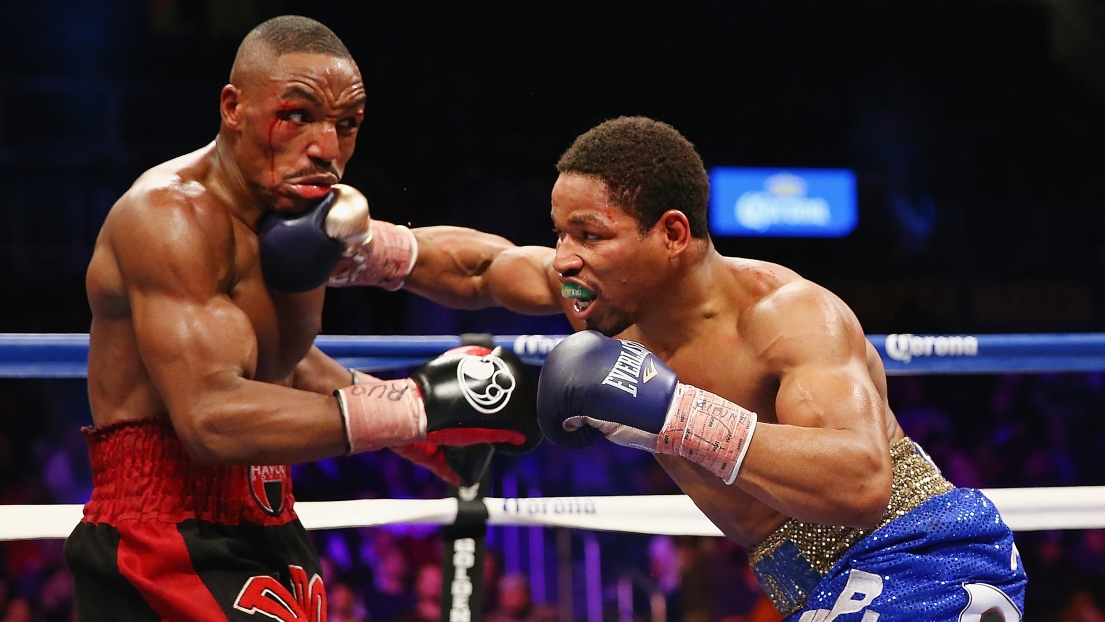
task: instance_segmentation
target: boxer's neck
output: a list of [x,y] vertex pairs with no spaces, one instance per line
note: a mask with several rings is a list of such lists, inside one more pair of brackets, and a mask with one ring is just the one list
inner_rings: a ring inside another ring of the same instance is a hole
[[213,142],[210,156],[212,163],[212,174],[209,187],[219,198],[233,216],[240,220],[253,231],[257,231],[259,221],[265,210],[262,204],[251,191],[243,173],[233,154],[233,146],[226,137],[221,135]]
[[648,306],[635,325],[653,351],[674,351],[696,331],[710,328],[702,321],[724,313],[729,307],[729,288],[722,284],[728,271],[725,258],[718,253],[710,243],[699,250],[692,251],[682,258],[683,265],[679,266],[667,281],[664,290],[664,295],[651,298]]

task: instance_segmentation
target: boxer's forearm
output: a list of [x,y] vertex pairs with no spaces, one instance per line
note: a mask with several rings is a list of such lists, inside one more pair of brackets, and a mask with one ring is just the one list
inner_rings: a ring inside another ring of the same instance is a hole
[[881,520],[890,497],[892,476],[888,451],[877,441],[851,430],[838,430],[760,423],[756,430],[756,437],[749,447],[737,485],[779,512],[806,522],[867,528],[873,527]]
[[208,389],[202,392],[192,404],[171,408],[170,415],[177,434],[193,459],[200,463],[215,464],[284,464],[306,462],[345,454],[347,444],[340,409],[336,397],[239,378],[228,382],[221,390]]
[[293,371],[291,386],[298,389],[326,395],[332,395],[334,391],[350,384],[352,378],[351,371],[323,352],[316,346],[312,346],[308,353]]
[[449,307],[456,308],[481,308],[494,305],[486,274],[493,261],[504,250],[514,246],[509,241],[498,236],[460,227],[436,226],[413,229],[418,244],[419,252],[416,264],[404,284],[404,289]]
[[501,237],[466,228],[440,226],[414,229],[419,248],[418,261],[403,285],[406,290],[452,308],[473,309],[500,306],[524,314],[552,314],[562,311],[558,297],[550,284],[548,266],[554,250],[546,247],[518,247]]

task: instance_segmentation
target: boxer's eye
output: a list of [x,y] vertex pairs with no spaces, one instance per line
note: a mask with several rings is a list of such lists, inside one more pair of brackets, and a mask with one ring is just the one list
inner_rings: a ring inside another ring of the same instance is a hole
[[279,111],[277,115],[279,120],[297,123],[306,123],[310,121],[310,116],[305,110],[299,109],[288,109]]

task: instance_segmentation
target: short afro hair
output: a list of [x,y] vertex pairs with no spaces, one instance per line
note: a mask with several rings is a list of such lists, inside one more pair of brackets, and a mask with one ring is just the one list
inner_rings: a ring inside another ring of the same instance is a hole
[[296,15],[285,15],[272,18],[258,25],[245,36],[241,47],[258,40],[263,41],[279,56],[291,53],[315,53],[328,55],[333,57],[352,60],[352,56],[346,46],[332,30],[323,24],[313,19]]
[[637,219],[642,234],[652,227],[668,209],[681,210],[689,220],[692,237],[708,238],[707,208],[709,197],[709,179],[701,158],[691,143],[669,124],[644,117],[622,117],[606,121],[579,136],[558,160],[557,169],[561,174],[577,174],[596,178],[605,183],[610,201]]

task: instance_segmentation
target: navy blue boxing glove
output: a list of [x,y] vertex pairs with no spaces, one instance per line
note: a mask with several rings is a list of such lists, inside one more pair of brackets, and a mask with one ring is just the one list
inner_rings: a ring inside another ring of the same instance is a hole
[[677,375],[640,343],[609,338],[595,331],[583,331],[564,339],[547,355],[538,384],[538,417],[543,433],[553,443],[571,448],[587,447],[601,435],[618,444],[657,453],[681,456],[707,469],[729,484],[734,481],[745,456],[756,425],[756,414],[710,392],[679,382]]
[[262,217],[259,227],[259,254],[263,276],[269,287],[282,292],[297,293],[312,290],[326,283],[344,255],[366,243],[370,237],[370,221],[367,201],[361,193],[350,186],[335,184],[326,196],[305,212],[290,215],[271,212]]

